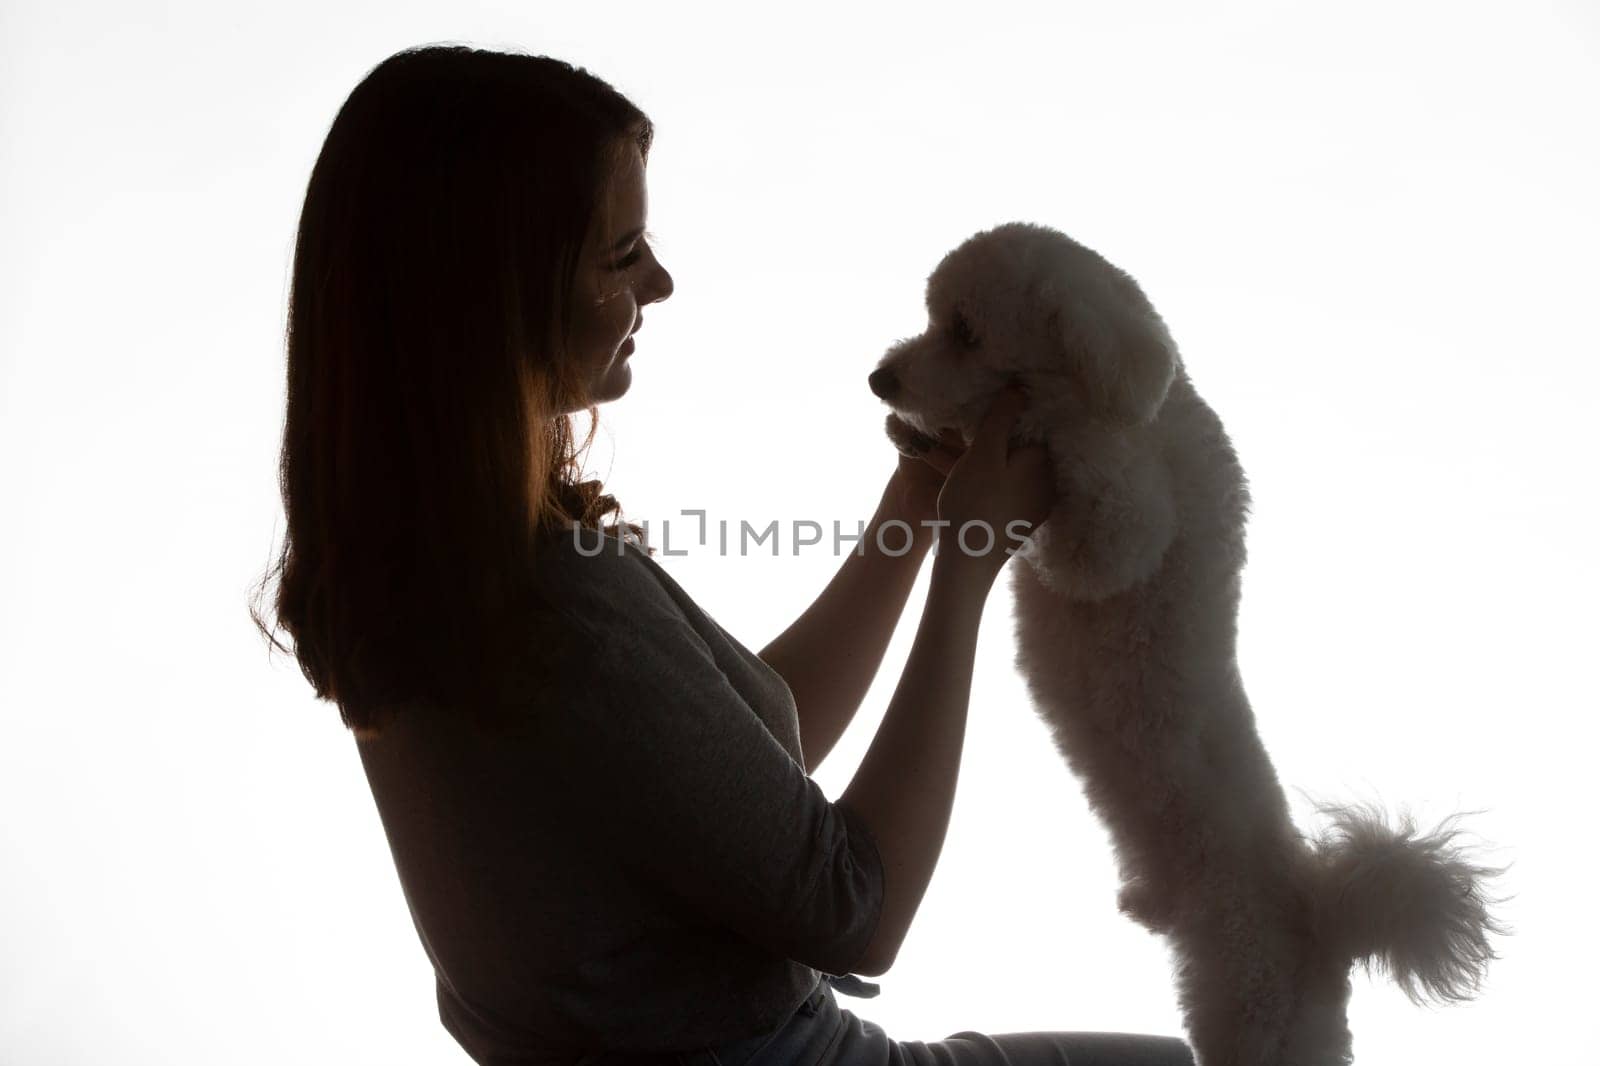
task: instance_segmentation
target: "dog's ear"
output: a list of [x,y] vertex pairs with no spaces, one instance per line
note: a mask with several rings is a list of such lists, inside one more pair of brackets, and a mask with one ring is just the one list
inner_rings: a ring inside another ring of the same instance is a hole
[[1177,349],[1165,325],[1132,281],[1118,278],[1113,292],[1096,293],[1091,301],[1081,290],[1064,292],[1053,285],[1050,319],[1052,333],[1062,346],[1070,375],[1076,378],[1092,411],[1129,424],[1145,424],[1157,415],[1175,376],[1178,362]]

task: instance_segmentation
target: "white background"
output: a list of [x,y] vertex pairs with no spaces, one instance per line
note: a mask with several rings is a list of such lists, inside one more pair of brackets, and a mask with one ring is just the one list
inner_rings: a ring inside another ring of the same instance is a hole
[[[592,464],[637,519],[705,507],[713,521],[865,518],[894,462],[864,376],[892,341],[922,330],[921,285],[940,255],[979,228],[1024,218],[1068,231],[1135,275],[1169,322],[1197,387],[1226,421],[1255,492],[1238,655],[1264,738],[1289,791],[1407,805],[1428,825],[1458,809],[1511,871],[1502,916],[1516,927],[1477,1004],[1427,1011],[1358,972],[1350,1017],[1360,1063],[1597,1061],[1589,1041],[1594,807],[1594,406],[1600,21],[1592,4],[1117,5],[825,6],[781,17],[742,6],[342,3],[107,5],[13,1],[1,9],[0,454],[5,506],[0,557],[0,1060],[9,1063],[438,1063],[466,1061],[436,1021],[433,989],[350,738],[286,658],[270,662],[246,612],[247,594],[283,535],[274,472],[283,403],[283,314],[294,230],[308,172],[339,104],[369,68],[400,47],[443,40],[553,54],[596,71],[656,120],[649,219],[678,292],[645,315],[629,395],[606,408]],[[957,809],[935,882],[879,999],[840,1001],[904,1041],[975,1030],[1100,1029],[1180,1032],[1162,944],[1116,913],[1110,846],[1026,701],[1011,662],[1009,593],[1001,586],[985,618]],[[811,601],[840,559],[784,540],[784,556],[723,557],[699,548],[662,563],[743,642],[759,649]],[[916,619],[912,609],[860,718],[816,776],[831,796],[843,790],[892,692]]]

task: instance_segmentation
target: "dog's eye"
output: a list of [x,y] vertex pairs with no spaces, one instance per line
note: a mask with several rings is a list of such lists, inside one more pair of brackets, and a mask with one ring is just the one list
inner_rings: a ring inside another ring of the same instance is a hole
[[978,339],[970,324],[964,316],[958,313],[952,317],[951,330],[952,334],[959,344],[967,348],[975,348],[978,344]]

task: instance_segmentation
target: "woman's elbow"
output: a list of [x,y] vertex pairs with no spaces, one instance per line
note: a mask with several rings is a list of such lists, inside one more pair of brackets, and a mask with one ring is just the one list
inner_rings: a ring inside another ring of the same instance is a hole
[[877,977],[882,975],[892,968],[893,958],[881,962],[870,957],[862,959],[850,972],[867,977]]
[[879,977],[893,967],[899,946],[890,947],[873,943],[869,943],[866,951],[848,972],[869,977]]

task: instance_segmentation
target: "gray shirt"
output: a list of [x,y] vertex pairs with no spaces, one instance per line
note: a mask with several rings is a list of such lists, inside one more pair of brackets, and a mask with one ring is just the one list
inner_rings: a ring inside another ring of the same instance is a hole
[[781,677],[706,615],[657,562],[633,544],[591,530],[542,540],[537,564],[559,606],[556,615],[529,618],[530,637],[558,667],[512,671],[507,690],[524,681],[527,695],[511,728],[485,735],[446,714],[407,714],[386,725],[380,738],[356,741],[417,933],[435,971],[440,1021],[478,1063],[561,1063],[593,1050],[680,1051],[737,1040],[778,1027],[815,988],[822,972],[843,976],[859,963],[882,915],[885,876],[876,843],[854,810],[829,800],[805,772],[793,695]]

